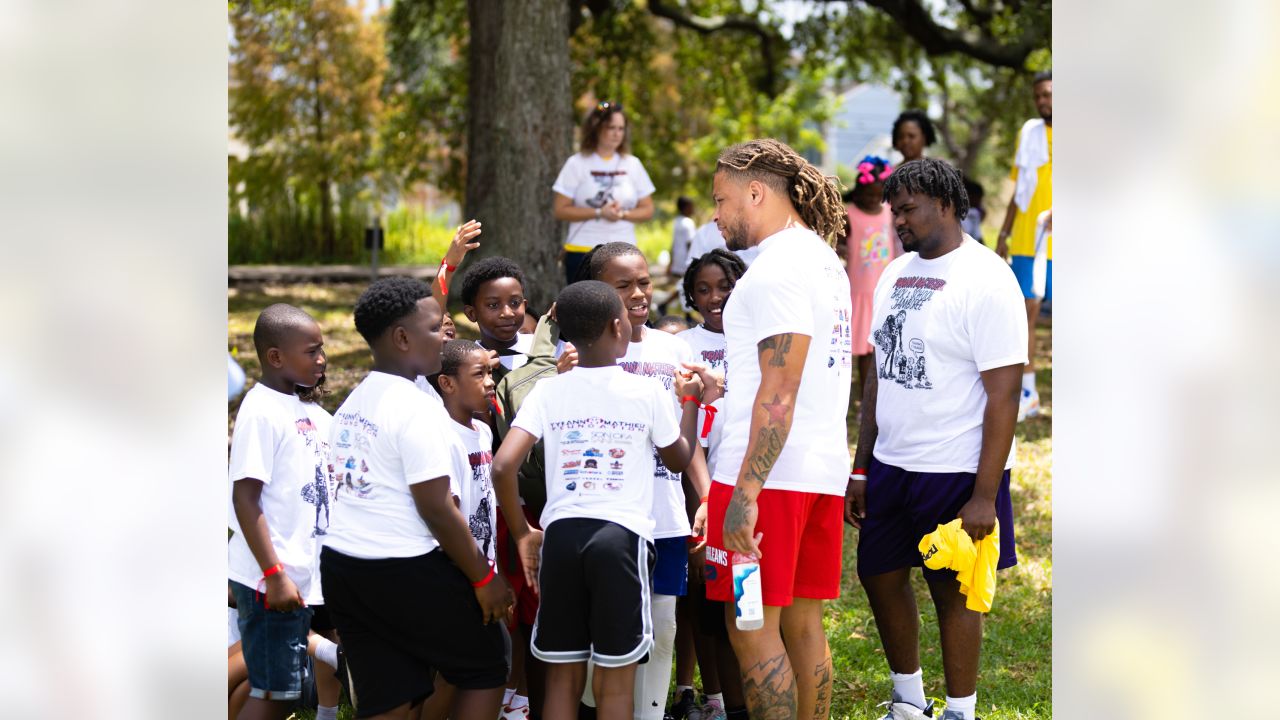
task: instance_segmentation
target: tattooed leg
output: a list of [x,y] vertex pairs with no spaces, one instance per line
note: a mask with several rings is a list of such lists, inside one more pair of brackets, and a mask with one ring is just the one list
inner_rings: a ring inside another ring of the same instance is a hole
[[797,684],[797,718],[820,720],[826,720],[829,716],[831,697],[832,668],[829,648],[822,624],[823,601],[795,597],[792,605],[781,609],[781,625],[788,656],[796,670]]
[[750,717],[754,720],[791,720],[796,717],[796,678],[782,640],[779,622],[781,607],[765,606],[765,627],[751,631],[739,631],[734,624],[732,602],[725,606],[731,643],[739,660],[744,691]]

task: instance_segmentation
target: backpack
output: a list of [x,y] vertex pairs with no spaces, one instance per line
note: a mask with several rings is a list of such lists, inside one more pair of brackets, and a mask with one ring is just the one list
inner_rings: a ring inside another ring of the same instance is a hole
[[[509,431],[510,426],[524,400],[539,380],[557,376],[556,359],[555,355],[559,333],[558,325],[548,314],[541,317],[535,330],[533,343],[527,354],[528,360],[524,365],[505,374],[498,383],[495,390],[498,402],[498,412],[494,414],[495,436],[499,444]],[[518,471],[518,489],[528,508],[535,516],[540,515],[546,503],[546,478],[543,441],[539,440]]]

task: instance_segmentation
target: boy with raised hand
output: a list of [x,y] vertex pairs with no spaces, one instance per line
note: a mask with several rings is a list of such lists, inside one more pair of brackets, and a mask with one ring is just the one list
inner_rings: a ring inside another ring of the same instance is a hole
[[452,716],[461,720],[491,720],[496,717],[507,672],[507,638],[501,623],[513,603],[510,589],[475,543],[465,519],[451,498],[450,480],[471,480],[466,452],[447,425],[451,422],[438,400],[415,387],[413,379],[440,371],[443,313],[424,282],[404,278],[386,278],[373,283],[355,303],[355,326],[373,350],[373,369],[337,411],[331,443],[332,467],[339,479],[334,518],[320,555],[325,597],[343,644],[356,717],[404,718],[431,693],[434,670],[459,689]]
[[[600,281],[581,281],[562,290],[555,307],[562,333],[578,350],[577,369],[539,382],[525,399],[494,461],[495,490],[506,522],[518,544],[528,581],[539,588],[540,604],[531,645],[533,654],[548,664],[545,717],[575,718],[586,677],[586,660],[594,661],[593,692],[601,719],[631,718],[636,664],[650,650],[654,637],[647,602],[654,558],[653,541],[654,445],[669,469],[682,472],[694,453],[700,381],[677,375],[674,390],[684,398],[679,426],[668,395],[660,384],[624,372],[615,362],[627,352],[632,328],[615,289]],[[520,509],[516,470],[537,440],[544,440],[547,474],[547,503],[540,520],[547,533],[531,528]]]
[[311,400],[324,379],[326,364],[321,329],[307,313],[288,304],[273,304],[262,311],[254,327],[254,342],[262,369],[262,378],[246,395],[235,420],[229,467],[235,533],[229,544],[229,581],[238,608],[238,623],[251,693],[239,718],[284,718],[300,695],[306,672],[307,638],[312,612],[303,599],[312,592],[316,567],[316,536],[324,534],[329,520],[316,501],[328,494],[324,466],[331,415]]

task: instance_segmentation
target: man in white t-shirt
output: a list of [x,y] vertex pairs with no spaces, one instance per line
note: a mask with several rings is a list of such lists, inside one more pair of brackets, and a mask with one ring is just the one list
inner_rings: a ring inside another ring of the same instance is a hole
[[768,138],[730,147],[719,158],[713,184],[717,223],[731,250],[759,247],[758,259],[737,283],[723,313],[728,371],[724,426],[709,501],[706,596],[713,601],[732,601],[731,554],[759,554],[765,627],[750,632],[736,629],[732,605],[726,611],[730,638],[739,661],[751,717],[827,718],[831,707],[831,656],[822,627],[823,601],[839,596],[842,536],[841,513],[849,466],[846,423],[852,369],[851,302],[846,273],[830,243],[844,231],[844,209],[835,183],[784,144]]
[[[910,567],[922,565],[921,538],[956,518],[975,543],[994,533],[999,550],[997,569],[1017,564],[1009,487],[1021,373],[1027,350],[1027,328],[1018,280],[999,256],[962,232],[959,221],[969,208],[961,174],[943,161],[927,158],[903,164],[887,180],[884,193],[891,205],[896,231],[906,253],[887,266],[876,286],[871,341],[876,348],[876,369],[867,380],[854,472],[849,483],[846,519],[859,530],[858,572],[876,619],[894,687],[888,719],[911,720],[933,717],[932,703],[925,698],[919,659],[919,616],[910,582]],[[983,615],[968,608],[953,570],[924,570],[938,616],[947,688],[945,720],[974,720]]]
[[502,624],[514,601],[509,586],[473,539],[467,521],[452,500],[451,483],[471,482],[472,472],[464,447],[449,427],[452,422],[437,397],[415,388],[415,378],[436,374],[441,368],[442,313],[427,284],[406,278],[384,278],[369,285],[354,307],[355,326],[372,349],[373,369],[335,412],[330,447],[330,467],[336,486],[333,518],[321,554],[322,582],[327,605],[343,644],[352,694],[359,716],[405,716],[431,692],[433,670],[458,689],[458,717],[491,719],[497,716],[508,671],[508,640]]

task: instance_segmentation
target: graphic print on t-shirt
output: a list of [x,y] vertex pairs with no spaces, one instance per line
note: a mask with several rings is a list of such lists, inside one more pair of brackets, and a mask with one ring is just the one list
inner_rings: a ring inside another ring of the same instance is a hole
[[933,295],[945,287],[946,281],[939,278],[911,276],[897,278],[891,296],[890,313],[880,328],[874,331],[873,339],[884,355],[884,361],[879,368],[878,375],[879,379],[892,379],[906,389],[932,389],[926,370],[926,345],[919,337],[911,337],[909,328],[910,312],[919,310],[932,299]]
[[594,196],[585,200],[588,207],[595,208],[601,208],[613,201],[613,193],[616,177],[627,175],[625,170],[616,169],[611,171],[592,170],[590,174],[597,187],[597,191]]
[[485,555],[489,556],[491,543],[494,537],[494,530],[491,523],[491,505],[489,497],[492,493],[492,481],[491,476],[492,454],[488,451],[468,453],[468,461],[472,471],[472,481],[475,491],[482,497],[468,520],[469,529],[473,537],[480,545]]
[[[658,380],[670,392],[674,385],[674,374],[677,368],[671,363],[647,361],[633,361],[621,360],[616,364],[628,373]],[[654,469],[654,480],[666,480],[680,483],[683,475],[670,471],[664,464],[655,446],[653,447]]]
[[375,487],[373,483],[367,481],[363,475],[369,471],[368,465],[364,458],[371,450],[371,443],[366,433],[376,439],[378,432],[378,425],[370,422],[357,412],[338,413],[335,419],[339,426],[349,426],[340,428],[338,432],[334,462],[329,468],[333,476],[333,499],[336,503],[344,489],[348,491],[347,496],[365,500],[370,497]]
[[[316,508],[315,519],[311,537],[324,536],[329,525],[329,505],[330,491],[328,475],[325,470],[328,443],[317,437],[316,429],[310,418],[302,418],[295,421],[296,431],[304,437],[306,446],[314,453],[314,479],[301,488],[301,497]],[[321,527],[321,516],[323,510],[324,527]]]

